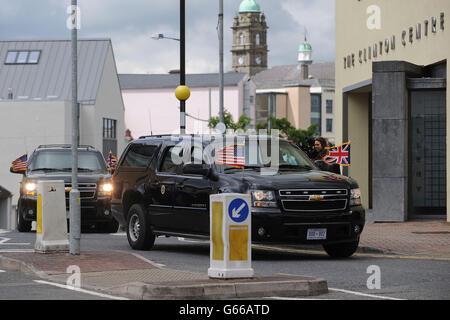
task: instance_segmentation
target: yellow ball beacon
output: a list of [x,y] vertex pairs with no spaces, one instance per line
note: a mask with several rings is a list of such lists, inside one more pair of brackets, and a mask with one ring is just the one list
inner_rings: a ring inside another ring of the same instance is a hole
[[179,101],[185,101],[189,99],[190,95],[190,91],[189,87],[185,86],[178,86],[175,91],[175,95]]

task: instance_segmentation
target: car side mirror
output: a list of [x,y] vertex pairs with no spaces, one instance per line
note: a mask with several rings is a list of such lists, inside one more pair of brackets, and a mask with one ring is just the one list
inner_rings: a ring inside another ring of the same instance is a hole
[[316,160],[314,163],[320,170],[325,171],[327,166],[325,162],[321,160]]
[[20,174],[25,175],[26,170],[25,172],[25,170],[19,171],[14,171],[13,167],[10,167],[10,172],[14,174]]

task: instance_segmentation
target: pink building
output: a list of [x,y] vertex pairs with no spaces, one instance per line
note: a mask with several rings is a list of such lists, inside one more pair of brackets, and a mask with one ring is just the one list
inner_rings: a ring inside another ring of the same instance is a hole
[[[175,90],[179,83],[179,74],[123,74],[119,76],[123,99],[125,107],[125,124],[134,138],[147,135],[168,134],[178,134],[180,126],[180,115],[179,102],[175,96]],[[186,76],[186,83],[191,91],[191,96],[186,103],[186,133],[209,133],[208,123],[209,118],[218,116],[219,110],[219,74],[191,74]],[[253,81],[245,73],[225,73],[224,78],[224,108],[232,114],[235,121],[243,114],[247,114],[250,118],[254,120],[256,87]]]

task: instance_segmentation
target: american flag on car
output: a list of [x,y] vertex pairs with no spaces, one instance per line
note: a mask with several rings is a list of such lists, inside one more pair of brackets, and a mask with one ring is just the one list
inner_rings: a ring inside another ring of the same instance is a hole
[[221,165],[226,165],[238,168],[245,168],[245,144],[234,144],[225,147],[217,151],[217,159],[216,164]]
[[18,158],[12,162],[12,167],[14,172],[16,172],[25,171],[27,168],[27,154],[24,154],[24,155]]

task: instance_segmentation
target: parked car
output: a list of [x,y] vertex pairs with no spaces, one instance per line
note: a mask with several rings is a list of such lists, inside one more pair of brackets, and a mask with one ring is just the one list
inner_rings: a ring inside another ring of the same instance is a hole
[[[11,168],[10,172],[24,174],[20,187],[20,196],[18,201],[17,228],[19,232],[31,232],[32,221],[36,221],[37,213],[37,181],[42,180],[65,180],[66,213],[69,220],[69,194],[71,189],[72,171],[72,151],[70,145],[40,145],[29,157],[26,171],[16,172]],[[93,227],[103,232],[113,233],[118,230],[119,224],[113,217],[111,213],[111,175],[107,170],[105,161],[101,153],[91,146],[80,146],[78,150],[78,188],[80,192],[81,219],[82,227]]]
[[[329,255],[335,257],[349,257],[356,251],[365,222],[365,211],[362,205],[359,187],[356,180],[329,172],[320,171],[297,146],[286,140],[279,140],[278,150],[279,156],[278,169],[273,175],[263,175],[262,171],[269,167],[268,160],[260,156],[271,149],[272,137],[246,136],[240,138],[245,140],[245,168],[241,169],[227,165],[219,165],[202,150],[213,149],[207,139],[192,136],[190,160],[178,164],[173,160],[182,157],[191,146],[183,146],[183,141],[167,136],[151,136],[138,139],[129,144],[119,161],[113,176],[113,188],[112,211],[117,220],[126,227],[128,242],[133,249],[140,250],[151,249],[157,236],[175,236],[191,238],[209,239],[210,226],[209,217],[209,195],[220,193],[251,193],[252,203],[252,242],[308,243],[321,244]],[[258,163],[250,165],[251,152]],[[250,147],[256,145],[257,157]]]

